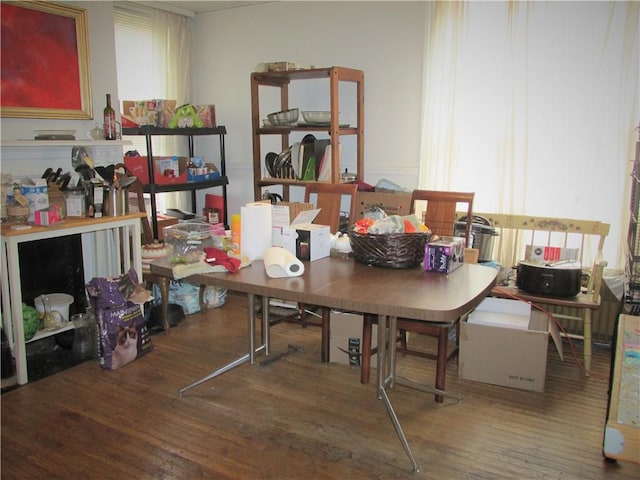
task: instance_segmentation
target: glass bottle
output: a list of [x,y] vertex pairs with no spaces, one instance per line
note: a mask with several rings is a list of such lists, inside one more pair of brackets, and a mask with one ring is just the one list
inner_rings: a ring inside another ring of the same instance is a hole
[[104,122],[103,126],[104,134],[104,138],[107,140],[116,140],[117,134],[116,121],[115,112],[111,105],[111,94],[106,94],[106,106],[104,109]]

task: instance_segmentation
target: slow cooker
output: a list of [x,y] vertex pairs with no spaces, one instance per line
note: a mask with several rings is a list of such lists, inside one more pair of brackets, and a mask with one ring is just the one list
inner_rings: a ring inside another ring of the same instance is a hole
[[[499,235],[497,230],[493,227],[488,219],[480,216],[473,216],[470,235],[471,247],[479,251],[478,262],[487,262],[493,260],[492,253],[495,238]],[[464,237],[466,228],[466,223],[467,217],[462,217],[455,225],[455,236],[460,236]]]
[[539,295],[555,297],[570,297],[575,296],[580,292],[581,284],[581,268],[579,264],[575,262],[562,261],[553,263],[539,263],[522,261],[518,263],[517,269],[516,284],[518,288],[528,293]]

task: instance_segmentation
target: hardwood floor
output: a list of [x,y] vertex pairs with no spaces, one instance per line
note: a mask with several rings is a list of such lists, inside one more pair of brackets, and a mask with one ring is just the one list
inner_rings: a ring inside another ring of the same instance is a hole
[[[312,479],[349,478],[388,479],[605,479],[628,480],[640,478],[639,464],[604,462],[601,449],[606,410],[610,351],[602,348],[594,348],[594,377],[584,378],[570,359],[561,364],[554,349],[550,348],[545,393],[535,393],[458,380],[455,362],[449,366],[447,388],[464,396],[463,403],[434,404],[433,396],[399,386],[389,394],[422,470],[414,475],[373,384],[361,386],[358,370],[340,364],[320,364],[320,330],[282,323],[271,328],[273,353],[283,352],[291,342],[304,350],[268,366],[244,365],[178,396],[178,390],[239,355],[245,349],[246,309],[244,297],[230,295],[225,307],[189,317],[167,335],[159,334],[152,338],[156,350],[118,371],[104,371],[95,359],[2,395],[1,479],[264,479],[279,478]],[[433,362],[415,357],[398,357],[399,373],[416,380],[433,379]]]

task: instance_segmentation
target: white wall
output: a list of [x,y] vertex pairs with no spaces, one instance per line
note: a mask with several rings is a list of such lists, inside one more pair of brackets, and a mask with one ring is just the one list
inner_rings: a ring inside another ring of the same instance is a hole
[[239,8],[196,15],[193,28],[195,103],[215,103],[218,122],[227,127],[227,165],[229,180],[229,212],[238,212],[241,205],[253,199],[250,85],[250,74],[259,63],[274,61],[294,61],[318,67],[343,66],[365,71],[365,181],[374,184],[383,177],[409,188],[417,186],[419,153],[421,89],[425,5],[421,2],[278,2],[270,4]]

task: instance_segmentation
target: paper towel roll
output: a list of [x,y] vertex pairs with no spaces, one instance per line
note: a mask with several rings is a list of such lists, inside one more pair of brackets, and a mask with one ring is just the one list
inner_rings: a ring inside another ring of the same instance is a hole
[[267,275],[272,278],[290,277],[294,277],[302,275],[305,269],[304,264],[289,251],[281,247],[269,247],[264,253],[263,259]]

